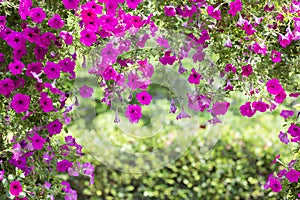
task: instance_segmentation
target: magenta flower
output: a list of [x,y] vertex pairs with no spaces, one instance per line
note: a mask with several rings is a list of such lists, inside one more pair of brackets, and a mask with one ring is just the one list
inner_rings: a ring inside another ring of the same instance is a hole
[[46,75],[48,79],[53,80],[51,79],[56,79],[60,78],[60,69],[59,65],[53,62],[48,61],[46,64],[46,65],[43,70]]
[[281,52],[278,52],[274,50],[272,50],[271,54],[271,58],[274,63],[281,62]]
[[279,192],[283,189],[282,188],[280,181],[278,179],[272,178],[270,181],[270,188],[271,188],[273,192]]
[[173,65],[176,60],[176,57],[175,56],[171,56],[171,51],[166,51],[164,56],[159,59],[159,61],[164,65],[168,65],[166,64]]
[[11,34],[10,35],[7,39],[7,41],[8,45],[9,45],[14,49],[16,50],[24,48],[26,44],[26,41],[24,37],[23,33],[15,32]]
[[268,110],[270,106],[264,102],[260,101],[256,101],[252,103],[252,107],[255,111],[266,112],[267,108]]
[[176,113],[177,107],[175,105],[175,100],[173,99],[171,100],[170,109],[170,113]]
[[130,72],[128,76],[128,81],[127,83],[128,87],[132,89],[132,90],[136,90],[136,89],[141,87],[145,84],[139,79],[138,75],[132,72]]
[[25,66],[21,61],[15,60],[15,61],[9,64],[8,68],[13,75],[23,74],[22,73],[22,71]]
[[[204,45],[205,41],[210,39],[210,36],[207,30],[205,28],[201,33],[201,35],[197,42],[200,44]],[[200,45],[197,49],[197,52],[200,47],[201,49],[201,47]]]
[[235,1],[230,3],[230,9],[228,10],[228,14],[232,14],[230,15],[235,16],[238,11],[239,13],[242,9],[242,4],[241,0],[237,0]]
[[41,109],[44,111],[42,112],[46,112],[45,113],[53,111],[54,108],[53,105],[52,99],[49,97],[48,96],[46,93],[41,93],[41,97],[39,101]]
[[12,109],[14,109],[16,113],[20,113],[25,112],[29,109],[30,101],[30,97],[28,95],[17,93],[13,98],[11,104]]
[[52,18],[48,20],[48,24],[51,28],[58,29],[62,28],[64,25],[64,20],[62,20],[59,14],[54,14]]
[[15,196],[19,196],[19,194],[23,191],[21,183],[18,181],[14,181],[10,183],[10,193]]
[[293,36],[291,35],[293,34],[288,33],[285,35],[279,34],[278,39],[279,42],[282,47],[285,48],[290,44],[291,44]]
[[249,77],[253,72],[252,66],[249,64],[247,65],[242,67],[242,76]]
[[231,64],[227,64],[225,68],[225,72],[230,72],[231,71],[234,75],[236,72],[236,67]]
[[197,51],[192,57],[194,63],[200,62],[204,60],[205,56],[205,52],[204,54],[203,49],[200,45],[197,49]]
[[115,82],[118,76],[118,74],[113,67],[109,66],[108,66],[104,72],[103,75],[102,75],[105,80],[115,80]]
[[164,12],[166,16],[175,16],[176,14],[176,10],[174,6],[165,6],[164,8]]
[[46,14],[43,10],[42,8],[38,7],[36,8],[34,8],[30,10],[30,16],[33,22],[38,23],[42,23],[45,18],[46,18]]
[[297,183],[300,177],[300,172],[296,171],[298,170],[292,169],[289,171],[288,171],[286,175],[285,175],[287,179],[288,179],[290,183],[296,182]]
[[62,72],[69,73],[73,72],[75,68],[76,63],[73,61],[68,57],[60,61],[58,62],[60,63],[58,63]]
[[86,86],[88,85],[84,85],[79,89],[80,95],[82,98],[88,98],[92,97],[94,90],[93,88]]
[[250,36],[251,35],[255,33],[256,31],[251,24],[247,21],[246,21],[243,26],[242,30],[244,30],[246,34]]
[[44,60],[46,53],[47,55],[48,49],[49,48],[45,48],[38,45],[37,44],[34,50],[34,53],[36,57],[37,60],[39,61]]
[[73,37],[69,32],[65,31],[61,31],[60,34],[60,39],[61,37],[64,41],[66,45],[70,45],[73,44]]
[[168,41],[169,40],[164,37],[165,36],[160,37],[162,36],[159,36],[156,41],[160,46],[166,48],[166,49],[170,48]]
[[181,112],[176,116],[176,120],[182,119],[185,118],[191,118],[191,116],[186,113],[183,106],[182,105]]
[[277,94],[276,94],[275,98],[275,102],[279,103],[283,103],[287,96],[284,90],[282,90]]
[[232,47],[232,43],[229,37],[228,38],[225,42],[224,46],[230,48]]
[[36,133],[35,133],[33,137],[31,138],[32,142],[32,145],[35,150],[42,150],[45,142],[47,141],[42,137]]
[[25,73],[26,75],[26,76],[34,78],[33,77],[32,72],[35,72],[37,74],[41,73],[42,69],[43,66],[41,62],[32,62],[34,63],[30,63],[27,65],[27,69]]
[[49,133],[49,134],[51,138],[54,134],[59,134],[61,132],[63,125],[63,124],[57,119],[53,121],[48,124],[47,127],[46,127]]
[[20,16],[22,20],[26,20],[27,16],[29,16],[30,10],[30,9],[32,6],[32,1],[30,0],[20,0],[19,9],[18,11]]
[[136,95],[136,97],[140,104],[141,103],[143,105],[148,105],[150,104],[152,100],[152,96],[146,91],[143,91],[139,93]]
[[267,53],[267,49],[266,45],[257,43],[256,41],[255,44],[253,46],[253,51],[258,54],[266,55]]
[[280,116],[281,116],[285,119],[286,119],[293,116],[294,115],[294,111],[292,110],[282,110],[280,114]]
[[194,85],[200,84],[201,76],[200,74],[196,72],[195,68],[192,68],[191,72],[192,72],[189,77],[188,80],[189,83],[192,84],[196,84]]
[[299,137],[300,135],[300,127],[293,123],[293,125],[292,123],[288,129],[288,133],[293,137]]
[[13,80],[9,78],[5,78],[4,80],[0,80],[0,94],[2,94],[6,96],[10,95],[11,93],[15,88],[15,86]]
[[287,134],[282,132],[281,130],[280,133],[278,136],[281,142],[286,143],[284,144],[288,144],[290,142],[288,138],[288,135]]
[[240,112],[243,116],[252,117],[256,112],[253,108],[252,110],[251,103],[252,102],[246,102],[245,104],[240,107]]
[[126,0],[126,1],[128,8],[134,9],[133,10],[137,8],[137,7],[141,2],[143,0]]
[[212,108],[212,111],[211,112],[213,116],[224,115],[226,114],[230,105],[230,103],[228,102],[215,102]]
[[95,33],[95,32],[92,31],[87,29],[85,29],[81,31],[80,34],[80,42],[84,44],[86,46],[91,46],[95,41],[96,43],[97,37]]
[[213,18],[217,20],[221,20],[222,19],[221,15],[221,11],[220,10],[216,10],[213,6],[208,6],[207,9],[207,13]]
[[73,166],[73,163],[65,159],[64,160],[57,162],[56,167],[57,171],[60,172],[66,172],[69,168]]
[[72,10],[77,8],[79,4],[80,0],[62,0],[63,4],[67,10]]
[[142,115],[142,109],[139,105],[135,105],[136,104],[132,105],[128,105],[126,111],[125,110],[125,115],[129,120],[132,123],[139,123],[137,122],[141,119]]
[[279,94],[283,89],[278,79],[272,79],[268,81],[266,85],[267,86],[267,90],[270,94],[275,95]]

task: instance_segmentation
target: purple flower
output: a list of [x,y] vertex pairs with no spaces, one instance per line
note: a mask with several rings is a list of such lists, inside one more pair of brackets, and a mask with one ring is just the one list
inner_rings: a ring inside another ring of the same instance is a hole
[[183,106],[182,105],[181,112],[176,116],[176,120],[182,119],[185,118],[191,118],[191,116],[186,113]]
[[60,78],[60,69],[59,65],[53,62],[48,61],[46,64],[46,65],[43,70],[47,77],[47,78],[51,80],[54,79]]
[[141,103],[143,105],[148,105],[150,104],[152,100],[152,96],[146,91],[143,91],[139,93],[136,95],[136,97],[140,104]]
[[95,41],[96,43],[97,37],[94,31],[92,31],[88,29],[85,29],[81,31],[80,34],[80,42],[86,46],[91,46]]
[[43,10],[42,8],[38,7],[36,8],[34,8],[30,10],[30,14],[29,14],[33,22],[38,23],[42,23],[42,21],[46,18],[46,14]]
[[67,10],[72,10],[77,8],[80,1],[81,0],[62,0],[63,4]]
[[208,6],[207,9],[207,13],[213,18],[217,20],[221,20],[222,19],[221,15],[221,11],[220,10],[216,10],[213,6]]
[[299,137],[300,135],[300,127],[293,123],[293,125],[292,123],[288,129],[288,133],[293,137]]
[[51,28],[58,29],[62,28],[64,25],[64,20],[61,19],[60,15],[56,14],[54,14],[52,18],[48,20],[48,24]]
[[176,14],[176,10],[174,6],[165,6],[164,8],[164,12],[166,16],[175,16]]
[[175,100],[173,99],[171,100],[170,109],[170,113],[176,113],[177,108],[176,108],[175,104]]
[[293,36],[291,35],[293,34],[288,33],[285,35],[279,34],[278,39],[279,42],[282,47],[285,48],[290,44],[291,44]]
[[141,87],[145,84],[139,79],[138,75],[132,72],[130,72],[128,76],[128,84],[127,82],[128,87],[132,89],[132,90],[136,90],[136,89]]
[[235,74],[236,72],[236,67],[231,64],[227,64],[225,68],[225,72],[230,72],[230,71]]
[[286,144],[290,143],[289,142],[288,135],[287,134],[280,131],[280,134],[278,136],[281,142],[285,143]]
[[275,102],[278,103],[283,103],[287,96],[284,90],[281,90],[275,97]]
[[24,48],[26,44],[26,41],[23,35],[23,33],[15,32],[11,34],[10,35],[7,39],[7,41],[8,45],[9,45],[14,49],[16,50]]
[[57,162],[56,167],[57,171],[60,172],[66,172],[68,169],[69,168],[73,166],[73,163],[65,159],[64,160]]
[[128,8],[134,9],[133,10],[137,8],[137,7],[141,2],[141,0],[126,0],[126,1]]
[[10,193],[15,196],[19,196],[19,194],[23,191],[21,183],[18,181],[14,181],[10,183]]
[[34,53],[36,57],[37,60],[39,61],[44,60],[46,53],[47,55],[48,49],[49,48],[45,48],[38,45],[37,44],[34,50]]
[[251,103],[252,102],[246,102],[245,104],[240,107],[240,112],[243,116],[252,117],[256,112],[253,108],[252,110]]
[[228,10],[228,14],[232,14],[230,15],[235,16],[238,11],[239,13],[242,9],[242,2],[240,0],[236,0],[236,1],[230,3],[230,9]]
[[191,84],[195,84],[195,85],[199,84],[201,79],[201,75],[198,73],[196,71],[193,67],[191,71],[192,72],[189,77],[188,80],[189,83]]
[[42,150],[43,147],[45,142],[46,142],[46,140],[36,133],[35,133],[33,137],[31,138],[32,142],[32,145],[35,150]]
[[76,63],[69,58],[66,58],[62,60],[58,63],[62,72],[69,73],[74,71]]
[[296,182],[297,183],[300,177],[300,172],[296,171],[298,170],[292,169],[291,170],[287,172],[286,177],[290,183]]
[[252,103],[252,106],[256,112],[257,110],[261,112],[266,112],[266,111],[270,106],[267,104],[261,101],[256,101]]
[[258,54],[266,55],[267,53],[267,49],[266,45],[257,43],[256,41],[253,46],[253,51]]
[[15,60],[15,61],[9,64],[8,68],[13,75],[17,75],[22,73],[22,71],[25,66],[21,61]]
[[41,73],[42,69],[43,66],[41,62],[32,62],[34,63],[30,63],[27,65],[27,69],[25,75],[26,73],[26,76],[34,78],[33,77],[32,72],[35,72],[37,74]]
[[226,114],[230,105],[230,103],[228,102],[215,102],[212,108],[212,111],[211,112],[213,116],[224,115]]
[[252,66],[249,64],[247,65],[242,67],[242,76],[249,77],[253,72]]
[[138,105],[128,105],[126,110],[125,112],[125,116],[128,118],[131,123],[138,123],[139,119],[140,120],[142,116],[142,108]]
[[281,116],[285,119],[286,119],[293,116],[294,115],[294,111],[292,110],[282,110],[280,114],[280,116]]
[[279,180],[274,178],[271,178],[270,183],[270,188],[271,188],[273,192],[279,192],[283,189],[282,188],[281,184]]
[[80,95],[82,98],[88,98],[92,97],[94,90],[93,88],[86,86],[88,85],[84,85],[79,89]]
[[275,95],[279,94],[283,89],[278,79],[273,79],[269,80],[266,84],[267,88],[267,90],[270,94]]
[[71,45],[73,42],[73,37],[69,32],[65,31],[61,31],[60,34],[60,36],[64,41],[66,45]]
[[30,97],[28,95],[17,93],[13,98],[11,104],[12,109],[14,109],[16,113],[20,113],[25,112],[29,109],[30,101]]
[[281,52],[278,52],[274,50],[272,50],[271,54],[271,58],[274,63],[282,62],[281,61]]
[[174,65],[172,64],[176,61],[176,57],[175,56],[171,56],[171,51],[166,51],[164,56],[159,59],[159,61],[164,65],[168,65],[166,64],[172,65]]
[[39,101],[41,109],[44,111],[42,112],[48,113],[46,112],[50,112],[54,109],[52,99],[49,97],[48,96],[46,93],[41,93],[41,97]]
[[6,96],[10,95],[11,93],[15,88],[15,86],[13,80],[9,78],[5,78],[4,80],[0,80],[0,94],[2,94]]
[[246,21],[243,26],[242,30],[244,30],[246,34],[250,36],[251,35],[255,33],[256,31],[251,24],[247,21]]
[[51,137],[55,134],[59,134],[61,132],[63,125],[58,119],[55,120],[49,123],[46,127],[49,133],[50,137]]

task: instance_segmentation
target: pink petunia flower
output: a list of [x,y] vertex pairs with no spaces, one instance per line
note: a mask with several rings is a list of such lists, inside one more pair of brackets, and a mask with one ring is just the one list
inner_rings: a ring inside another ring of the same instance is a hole
[[60,119],[57,119],[49,123],[46,127],[49,133],[50,137],[51,137],[56,134],[59,134],[61,132],[63,125],[59,120]]
[[242,67],[242,76],[249,77],[253,72],[252,66],[249,64],[247,65]]
[[64,6],[67,10],[74,10],[74,9],[78,8],[78,6],[80,2],[80,0],[62,0],[62,2]]
[[195,84],[195,85],[199,84],[201,79],[201,75],[200,74],[196,72],[195,68],[192,68],[191,72],[192,72],[189,77],[188,80],[189,83],[191,84]]
[[143,105],[148,105],[150,104],[152,100],[152,96],[146,91],[143,91],[139,93],[136,95],[136,97],[140,104],[141,103]]
[[33,22],[38,23],[38,24],[44,22],[42,21],[46,18],[46,14],[42,8],[38,7],[36,8],[34,8],[30,10],[30,16]]
[[32,147],[36,150],[42,150],[45,142],[47,141],[42,137],[36,133],[35,133],[33,137],[31,139],[32,143]]
[[88,98],[92,97],[94,90],[92,87],[88,87],[87,85],[84,85],[79,89],[80,95],[82,98]]
[[228,14],[232,14],[230,15],[234,16],[238,13],[236,12],[240,12],[242,9],[242,4],[241,0],[237,0],[235,1],[230,3],[230,9],[228,10]]
[[10,183],[10,193],[15,196],[19,196],[19,194],[23,191],[21,183],[18,181],[14,181]]
[[138,122],[142,117],[142,108],[138,105],[128,105],[126,111],[125,110],[125,115],[129,120],[132,123],[138,123]]
[[0,94],[4,94],[2,95],[7,96],[11,94],[11,93],[15,88],[15,86],[13,80],[9,78],[4,78],[6,79],[0,80]]
[[59,14],[54,14],[52,18],[48,20],[48,24],[51,28],[58,29],[62,28],[64,25],[64,20],[62,20]]
[[57,64],[53,62],[48,61],[46,64],[46,65],[43,70],[46,75],[48,79],[53,80],[51,79],[56,79],[60,78],[60,66]]
[[30,101],[30,97],[28,95],[17,93],[13,98],[11,104],[12,109],[14,109],[16,113],[20,113],[25,112],[29,109]]

